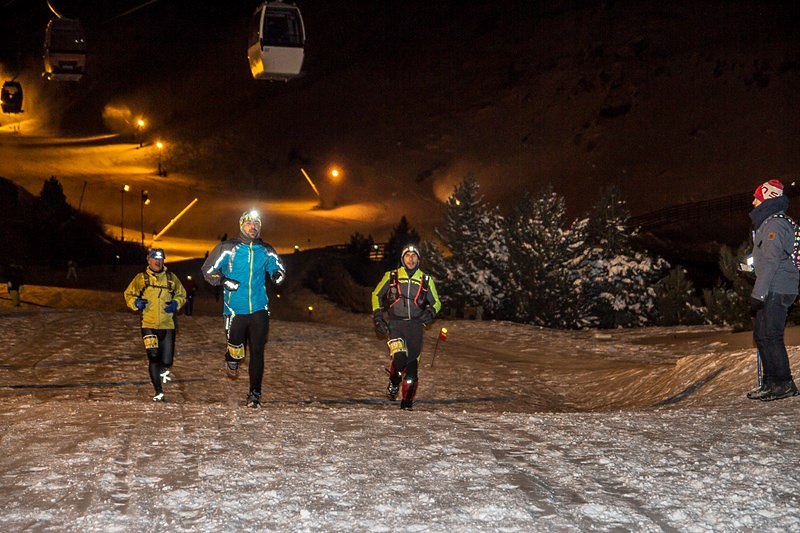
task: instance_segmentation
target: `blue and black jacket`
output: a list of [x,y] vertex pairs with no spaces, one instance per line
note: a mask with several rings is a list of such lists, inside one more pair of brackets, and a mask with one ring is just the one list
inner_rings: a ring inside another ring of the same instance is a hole
[[277,252],[268,244],[258,239],[251,242],[237,237],[219,244],[212,250],[202,267],[204,277],[211,285],[218,286],[227,278],[239,283],[238,289],[234,291],[224,289],[224,305],[223,314],[229,316],[253,313],[260,310],[268,310],[269,301],[266,289],[266,279],[278,271],[285,274],[285,268]]

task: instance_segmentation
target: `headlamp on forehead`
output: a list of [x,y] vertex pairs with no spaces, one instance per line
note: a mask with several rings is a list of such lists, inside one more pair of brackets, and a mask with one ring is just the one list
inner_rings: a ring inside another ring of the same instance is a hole
[[261,224],[261,217],[257,210],[252,209],[248,211],[244,212],[240,218],[240,227],[244,225],[245,222],[251,222],[256,224],[260,226]]
[[165,254],[163,249],[157,248],[155,248],[150,250],[147,257],[150,259],[164,260],[165,258]]
[[421,255],[417,247],[412,244],[408,244],[403,250],[401,254],[401,260],[406,254],[411,253],[417,255],[418,260],[421,259]]

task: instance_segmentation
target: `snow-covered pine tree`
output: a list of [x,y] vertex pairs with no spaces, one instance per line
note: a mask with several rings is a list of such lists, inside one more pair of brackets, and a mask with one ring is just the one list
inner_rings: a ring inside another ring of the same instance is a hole
[[446,204],[444,224],[435,231],[442,243],[452,254],[445,260],[447,270],[442,292],[455,307],[478,306],[483,308],[484,313],[501,318],[507,300],[508,256],[504,221],[497,207],[486,207],[483,196],[478,193],[479,185],[475,177],[467,176],[454,190]]
[[672,267],[667,276],[658,282],[656,289],[659,312],[659,324],[664,326],[685,325],[694,325],[703,323],[703,318],[705,310],[700,304],[699,298],[695,294],[692,282],[687,278],[685,269],[680,266]]
[[589,218],[590,249],[581,266],[585,304],[596,321],[594,325],[607,328],[618,327],[644,326],[653,323],[658,317],[657,297],[655,289],[656,284],[665,274],[670,265],[663,258],[653,257],[633,249],[631,238],[637,234],[636,228],[631,228],[629,223],[630,215],[627,205],[616,188],[611,188],[601,199],[591,212]]
[[617,186],[612,186],[603,193],[599,202],[594,205],[589,217],[590,223],[587,229],[588,242],[591,246],[602,248],[606,256],[612,256],[621,254],[630,255],[631,251],[631,241],[638,233],[638,229],[629,227],[630,211]]
[[571,328],[587,325],[582,298],[579,267],[583,262],[586,249],[586,220],[567,221],[565,201],[549,186],[537,198],[527,193],[515,207],[507,223],[509,239],[514,244],[509,251],[511,278],[514,290],[513,298],[515,319],[548,327]]
[[706,318],[710,323],[731,326],[736,332],[752,328],[752,321],[749,308],[750,294],[753,287],[753,281],[744,274],[738,271],[737,265],[745,260],[751,251],[752,243],[746,240],[739,247],[735,253],[728,246],[722,245],[719,254],[719,266],[723,279],[719,280],[713,289],[703,289],[703,298],[707,309]]
[[441,249],[435,242],[428,240],[422,240],[419,245],[420,252],[422,257],[420,267],[426,273],[434,279],[443,306],[442,313],[449,314],[454,305],[454,301],[447,261]]

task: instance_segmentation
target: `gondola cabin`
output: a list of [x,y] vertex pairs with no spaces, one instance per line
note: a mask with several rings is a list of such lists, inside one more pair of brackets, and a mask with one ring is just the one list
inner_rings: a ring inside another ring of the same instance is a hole
[[255,10],[251,24],[251,31],[248,46],[248,56],[251,72],[255,79],[288,81],[293,78],[300,76],[304,58],[305,32],[300,10],[296,6],[287,4],[281,1],[264,2]]
[[80,21],[76,19],[54,18],[47,24],[44,47],[44,75],[47,79],[59,81],[79,81],[85,72],[86,56],[86,37]]
[[23,95],[22,87],[20,83],[15,81],[6,81],[0,90],[0,107],[3,113],[12,114],[22,113]]

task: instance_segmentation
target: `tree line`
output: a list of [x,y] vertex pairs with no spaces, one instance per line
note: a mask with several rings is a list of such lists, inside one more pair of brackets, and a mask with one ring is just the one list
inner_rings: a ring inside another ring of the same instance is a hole
[[[435,239],[423,240],[403,217],[388,241],[384,268],[394,268],[402,245],[416,243],[423,253],[423,269],[433,275],[446,309],[461,314],[465,308],[480,308],[484,317],[566,329],[632,327],[687,324],[718,324],[740,329],[751,328],[748,304],[752,281],[738,272],[736,266],[748,252],[748,245],[744,244],[735,252],[724,246],[720,252],[721,277],[713,288],[697,291],[680,265],[671,265],[664,259],[639,248],[636,241],[638,230],[630,224],[630,212],[618,189],[613,187],[604,193],[587,215],[572,219],[568,218],[565,199],[549,185],[537,194],[526,193],[507,215],[501,214],[499,207],[490,205],[480,193],[478,181],[469,175],[457,185],[445,204],[442,225],[434,230]],[[350,251],[363,259],[373,239],[356,233],[351,238]]]

